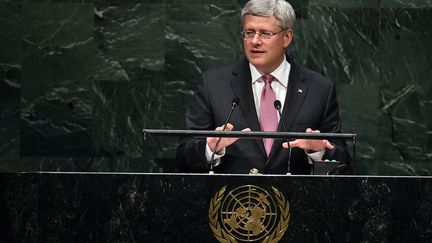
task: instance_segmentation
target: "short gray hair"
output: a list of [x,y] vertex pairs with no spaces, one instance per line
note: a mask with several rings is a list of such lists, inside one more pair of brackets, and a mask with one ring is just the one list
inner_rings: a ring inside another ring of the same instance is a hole
[[278,21],[281,28],[285,30],[293,27],[295,20],[295,12],[291,5],[287,1],[283,0],[249,0],[245,5],[241,12],[242,22],[246,15],[269,17],[273,15]]

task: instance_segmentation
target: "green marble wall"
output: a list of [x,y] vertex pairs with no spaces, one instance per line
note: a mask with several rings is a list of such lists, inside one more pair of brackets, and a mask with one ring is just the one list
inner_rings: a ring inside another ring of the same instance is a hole
[[[182,129],[185,107],[195,88],[197,75],[203,70],[232,61],[242,55],[239,12],[245,1],[224,0],[142,1],[71,1],[0,1],[0,130],[0,171],[102,171],[169,172],[176,171],[173,159],[177,139],[154,139],[143,142],[141,128]],[[287,52],[298,62],[336,80],[344,132],[358,133],[357,169],[359,174],[398,175],[432,175],[432,46],[432,1],[372,0],[352,1],[292,0],[298,16],[294,42]]]

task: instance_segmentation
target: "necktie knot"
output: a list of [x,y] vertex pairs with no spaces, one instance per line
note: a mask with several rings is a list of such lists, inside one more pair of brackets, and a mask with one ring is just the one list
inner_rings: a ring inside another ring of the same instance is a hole
[[262,76],[263,79],[266,84],[269,84],[273,81],[274,77],[270,74],[266,74]]

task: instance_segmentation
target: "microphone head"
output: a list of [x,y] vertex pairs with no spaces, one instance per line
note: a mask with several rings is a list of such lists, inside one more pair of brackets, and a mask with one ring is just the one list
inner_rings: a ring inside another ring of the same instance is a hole
[[279,100],[275,100],[274,103],[274,107],[278,110],[282,109],[281,108],[281,102]]
[[238,97],[234,97],[232,100],[232,106],[235,107],[239,104],[239,100],[240,101]]

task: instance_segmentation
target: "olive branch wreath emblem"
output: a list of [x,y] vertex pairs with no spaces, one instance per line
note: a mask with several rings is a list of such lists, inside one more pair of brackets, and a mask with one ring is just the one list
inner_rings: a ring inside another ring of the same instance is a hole
[[[263,239],[262,243],[276,243],[281,240],[281,239],[288,228],[290,216],[290,208],[289,203],[284,196],[279,190],[272,186],[272,189],[275,194],[276,199],[280,213],[279,218],[279,222],[275,229]],[[217,240],[222,243],[237,243],[238,241],[232,236],[225,231],[220,225],[218,219],[218,212],[221,206],[222,199],[224,198],[224,194],[226,190],[226,185],[215,194],[210,203],[209,212],[209,224],[212,231]]]

